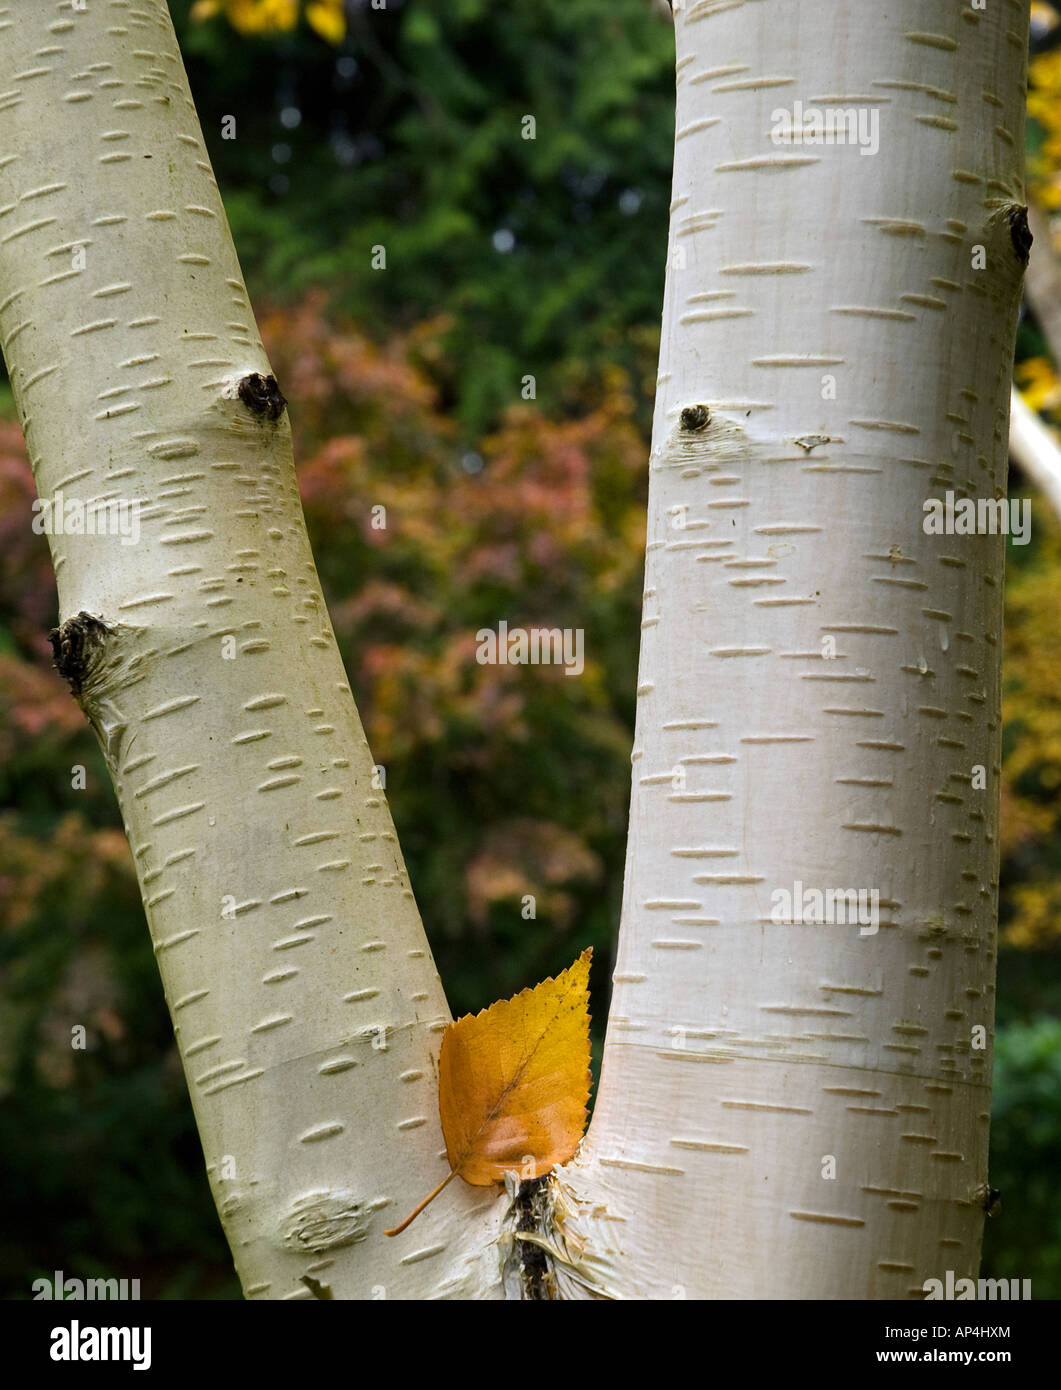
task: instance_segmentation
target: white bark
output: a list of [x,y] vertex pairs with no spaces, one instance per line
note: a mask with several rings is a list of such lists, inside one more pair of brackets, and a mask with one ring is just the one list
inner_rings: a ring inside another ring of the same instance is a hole
[[[293,468],[288,420],[256,416],[233,391],[248,373],[269,374],[164,1],[94,0],[84,12],[43,0],[23,0],[0,11],[0,334],[41,498],[137,500],[144,505],[138,545],[108,536],[53,536],[61,619],[88,612],[111,629],[100,651],[92,651],[80,701],[99,733],[123,812],[216,1199],[248,1297],[310,1297],[303,1273],[330,1285],[335,1297],[430,1297],[447,1280],[471,1210],[496,1205],[495,1195],[454,1184],[401,1243],[383,1237],[447,1170],[436,1102],[435,1062],[448,1012],[335,643],[308,546]],[[224,638],[234,638],[235,660],[224,659]]]
[[[1029,206],[1029,224],[1034,240],[1024,283],[1024,295],[1034,312],[1045,337],[1056,368],[1061,361],[1061,271],[1058,267],[1049,216],[1032,202]],[[1061,454],[1053,435],[1014,388],[1011,395],[1010,454],[1034,483],[1042,490],[1057,516],[1061,516]]]
[[1026,404],[1014,387],[1011,396],[1009,451],[1028,477],[1043,493],[1057,517],[1061,517],[1061,451],[1053,435],[1034,410]]
[[[618,1291],[643,1296],[908,1298],[945,1269],[975,1274],[982,1228],[991,1062],[973,1030],[992,1030],[998,847],[999,681],[1003,537],[924,534],[925,498],[1005,496],[1010,368],[1021,272],[1008,218],[1022,202],[1023,96],[1027,4],[1006,2],[975,11],[940,0],[897,0],[892,6],[697,2],[676,11],[678,96],[671,238],[651,472],[644,621],[623,926],[601,1085],[579,1179],[605,1203],[622,1236]],[[880,152],[872,157],[847,144],[772,145],[772,112],[798,101],[825,109],[864,108],[880,114]],[[881,929],[773,924],[773,890],[878,889]],[[711,415],[705,428],[682,428],[680,412],[703,405]],[[973,789],[975,766],[986,767],[987,790]]]

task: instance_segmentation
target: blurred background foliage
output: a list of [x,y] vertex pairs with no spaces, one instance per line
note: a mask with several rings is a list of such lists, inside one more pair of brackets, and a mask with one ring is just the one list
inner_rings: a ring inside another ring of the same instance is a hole
[[[452,1008],[467,1013],[566,967],[583,945],[594,944],[595,1043],[599,1051],[621,893],[639,632],[649,428],[663,283],[673,130],[673,34],[648,0],[537,0],[527,7],[476,0],[347,0],[170,0],[199,113],[269,354],[291,403],[300,485],[324,591]],[[52,666],[47,634],[58,614],[46,539],[31,534],[32,479],[6,382],[0,385],[0,1151],[4,1155],[0,1296],[25,1299],[42,1273],[140,1278],[143,1298],[240,1297],[213,1205],[116,802],[90,730]],[[1035,1297],[1061,1297],[1061,1221],[1051,1188],[1061,1165],[1061,779],[1061,527],[1015,469],[1011,489],[1033,497],[1033,544],[1008,550],[1004,718],[1002,916],[991,1181],[1003,1191],[1003,1211],[987,1224],[984,1275],[1032,1278]],[[1061,25],[1053,6],[1035,3],[1029,107],[1030,190],[1043,208],[1061,209]],[[587,667],[577,682],[551,667],[479,666],[474,633],[502,615],[513,625],[585,628]],[[1020,327],[1016,368],[1027,400],[1052,424],[1061,423],[1061,379],[1033,314]],[[88,1026],[88,1051],[70,1050],[73,1025]],[[522,917],[523,895],[534,894],[538,916]],[[88,769],[85,790],[71,788],[76,766]]]
[[[430,367],[441,407],[471,440],[521,396],[522,378],[531,373],[552,410],[578,415],[604,364],[627,368],[642,420],[652,404],[665,255],[673,131],[673,35],[647,0],[536,0],[527,6],[467,0],[347,5],[348,27],[338,49],[322,41],[307,19],[268,38],[246,37],[222,19],[182,26],[180,0],[172,0],[191,84],[242,261],[273,301],[326,284],[333,307],[375,331],[404,331],[426,317],[447,316],[442,351]],[[295,0],[229,0],[229,14],[281,12],[287,25],[299,16]],[[236,116],[236,139],[219,139],[224,116]],[[372,269],[373,247],[386,249],[386,271]]]

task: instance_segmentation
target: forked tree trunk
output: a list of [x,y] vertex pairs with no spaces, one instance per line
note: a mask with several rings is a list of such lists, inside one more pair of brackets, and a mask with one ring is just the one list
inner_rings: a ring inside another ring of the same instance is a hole
[[[1025,2],[962,10],[940,0],[898,0],[889,7],[748,1],[679,10],[675,194],[651,478],[646,600],[625,909],[600,1098],[583,1154],[554,1180],[542,1217],[561,1295],[903,1297],[940,1271],[975,1272],[982,1220],[990,1062],[974,1030],[991,1029],[996,896],[1002,539],[924,535],[922,501],[934,495],[1004,495],[1009,372],[1020,280]],[[0,13],[0,334],[42,499],[141,502],[141,538],[52,536],[62,620],[58,657],[100,738],[122,807],[218,1206],[248,1297],[310,1297],[307,1274],[339,1297],[494,1297],[518,1293],[506,1195],[453,1183],[402,1237],[382,1236],[445,1172],[434,1069],[446,1008],[322,600],[298,503],[286,415],[269,376],[163,0],[91,0],[88,6],[20,0]],[[880,112],[880,149],[770,143],[772,111],[796,102]],[[878,889],[881,929],[772,923],[773,891]]]

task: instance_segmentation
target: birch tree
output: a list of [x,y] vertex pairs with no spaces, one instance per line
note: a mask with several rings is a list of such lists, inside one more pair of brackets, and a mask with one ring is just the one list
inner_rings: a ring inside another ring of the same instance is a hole
[[[710,1296],[909,1297],[943,1269],[975,1275],[984,1213],[997,897],[1002,536],[925,534],[924,500],[934,497],[1004,498],[1011,353],[1026,245],[1022,172],[1026,5],[961,8],[913,1],[889,7],[692,3],[676,12],[678,90],[671,236],[652,462],[644,628],[624,916],[601,1085],[587,1148],[606,1203],[621,1188],[631,1206],[622,1245],[655,1293],[680,1285]],[[880,926],[778,924],[776,891],[797,888],[877,892]],[[701,1239],[660,1239],[676,1223]]]
[[[926,1278],[976,1274],[985,1201],[998,855],[999,675],[1004,537],[925,532],[926,500],[1004,498],[1011,350],[1027,243],[1022,177],[1027,0],[955,6],[940,0],[897,0],[892,6],[695,0],[676,11],[677,100],[673,204],[650,480],[645,596],[624,907],[599,1098],[582,1151],[543,1185],[476,1190],[454,1181],[402,1236],[384,1236],[447,1172],[436,1098],[438,1043],[450,1017],[325,609],[298,502],[286,405],[259,340],[164,0],[11,0],[0,13],[0,336],[39,491],[53,517],[135,505],[139,537],[51,532],[59,595],[56,659],[100,740],[124,818],[218,1208],[247,1298],[529,1297],[522,1251],[539,1242],[555,1297],[921,1297]],[[815,904],[863,892],[875,916],[814,925]]]

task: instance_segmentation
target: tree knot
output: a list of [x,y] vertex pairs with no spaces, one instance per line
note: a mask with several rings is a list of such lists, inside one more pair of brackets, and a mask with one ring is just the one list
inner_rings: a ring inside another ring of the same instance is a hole
[[682,429],[686,431],[698,431],[703,429],[710,423],[711,417],[709,408],[701,403],[681,409],[679,417],[679,422]]
[[66,679],[74,696],[80,696],[86,682],[99,661],[106,639],[112,630],[101,619],[82,611],[49,632],[49,638],[53,651],[55,669]]
[[1033,238],[1028,221],[1028,206],[1013,205],[1008,209],[1008,216],[1011,240],[1015,254],[1022,266],[1027,266],[1031,247],[1033,243]]
[[237,390],[240,399],[254,415],[276,421],[282,414],[287,404],[273,375],[264,376],[258,373],[249,373],[240,380]]

